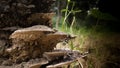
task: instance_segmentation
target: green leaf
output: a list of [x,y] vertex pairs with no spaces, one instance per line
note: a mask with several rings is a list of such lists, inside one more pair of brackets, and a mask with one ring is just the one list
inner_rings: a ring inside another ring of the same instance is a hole
[[68,11],[68,12],[70,11],[66,9],[62,9],[61,12],[65,12]]
[[81,12],[81,10],[71,10],[71,14],[72,12],[73,14]]

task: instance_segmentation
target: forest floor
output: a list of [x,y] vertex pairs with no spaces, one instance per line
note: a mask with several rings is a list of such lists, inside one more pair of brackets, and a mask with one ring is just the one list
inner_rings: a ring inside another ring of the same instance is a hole
[[[102,29],[101,27],[99,28],[100,27],[92,28],[88,29],[80,27],[76,28],[76,27],[72,29],[72,32],[73,34],[77,35],[76,39],[75,39],[68,43],[68,45],[66,46],[60,47],[63,48],[67,48],[65,49],[69,48],[75,50],[77,50],[81,52],[88,52],[89,54],[87,55],[87,59],[85,63],[87,64],[87,68],[120,68],[120,53],[119,55],[120,51],[120,34],[118,29],[116,30],[117,29],[112,29],[112,30],[106,27],[106,28],[102,26]],[[67,27],[67,30],[63,29],[60,30],[62,30],[69,33],[70,32],[71,32],[69,29],[69,27]]]
[[104,35],[104,33],[100,34],[92,34],[88,35],[85,39],[84,37],[84,43],[83,41],[82,47],[87,49],[88,50],[89,50],[88,60],[86,61],[88,65],[88,68],[120,68],[120,53],[119,55],[120,51],[120,33],[112,33],[108,32],[107,34],[107,31]]
[[114,33],[112,34],[102,35],[98,37],[89,37],[85,40],[87,41],[88,40],[88,42],[87,42],[82,46],[86,46],[91,52],[91,53],[88,57],[89,68],[90,66],[91,68],[91,64],[93,68],[120,68],[120,54],[119,56],[120,50],[120,34],[118,33]]

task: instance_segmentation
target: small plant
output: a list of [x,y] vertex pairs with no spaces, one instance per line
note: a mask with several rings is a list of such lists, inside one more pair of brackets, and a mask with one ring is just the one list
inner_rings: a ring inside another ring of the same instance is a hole
[[[69,15],[72,14],[73,14],[73,18],[72,23],[70,26],[71,33],[72,31],[73,26],[76,21],[76,19],[75,14],[79,12],[81,12],[81,10],[74,10],[75,2],[70,0],[67,0],[67,3],[66,8],[61,10],[61,12],[66,12],[64,14],[64,18],[62,24],[62,28],[68,27],[67,26],[66,20],[67,20]],[[72,2],[72,7],[73,8],[69,9],[69,6]]]

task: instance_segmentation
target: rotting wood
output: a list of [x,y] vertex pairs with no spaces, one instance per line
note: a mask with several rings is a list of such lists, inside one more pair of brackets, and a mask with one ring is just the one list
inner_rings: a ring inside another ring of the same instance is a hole
[[9,37],[11,34],[12,33],[16,30],[21,28],[19,27],[13,26],[15,27],[10,27],[0,28],[0,57],[5,57],[7,55],[3,52],[5,52],[5,49],[9,47],[11,43],[9,39]]
[[58,58],[66,56],[68,54],[65,52],[44,52],[43,57],[45,57],[48,61],[52,61],[58,59]]
[[63,62],[56,64],[47,66],[46,68],[54,68],[63,67],[69,65],[77,60],[70,60],[72,61]]
[[51,11],[52,7],[51,9],[53,2],[54,4],[55,0],[34,0],[36,1],[32,0],[0,0],[0,28],[9,27],[7,26],[11,27],[14,26],[27,27],[35,25],[44,25],[52,27],[52,23],[51,18],[52,20],[53,12]]
[[[81,58],[80,63],[81,61],[82,60],[84,60],[84,56],[85,58],[84,54],[82,54],[77,51],[66,50],[62,50],[58,49],[60,50],[55,50],[51,52],[52,54],[52,52],[55,53],[50,55],[53,55],[57,54],[57,56],[59,56],[58,53],[62,52],[66,52],[67,54],[68,55],[64,55],[63,58],[59,57],[57,58],[59,59],[55,59],[50,61],[48,60],[44,57],[35,59],[30,59],[32,60],[23,63],[23,62],[20,64],[9,66],[10,68],[14,68],[15,65],[15,68],[22,68],[20,67],[27,68],[57,68],[68,67],[73,63],[79,63],[78,61],[79,59],[77,58]],[[50,52],[48,53],[50,54]],[[70,54],[72,55],[69,55]]]
[[48,60],[47,60],[43,58],[44,59],[40,59],[42,60],[38,62],[40,63],[35,63],[30,65],[29,68],[40,68],[42,64],[43,65],[49,63]]

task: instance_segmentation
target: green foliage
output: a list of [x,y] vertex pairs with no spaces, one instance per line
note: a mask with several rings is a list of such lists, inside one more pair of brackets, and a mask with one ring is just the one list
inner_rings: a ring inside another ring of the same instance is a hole
[[91,9],[90,12],[91,15],[100,20],[116,20],[116,18],[111,15],[107,13],[103,13],[97,9]]
[[[81,10],[74,10],[73,8],[75,5],[75,3],[70,0],[68,0],[67,3],[66,8],[61,10],[61,12],[65,13],[64,14],[64,18],[63,16],[61,20],[60,22],[61,22],[58,29],[65,32],[69,34],[73,34],[78,36],[77,37],[75,40],[71,40],[68,44],[70,49],[73,50],[77,50],[82,51],[82,48],[85,47],[94,46],[92,45],[96,44],[93,48],[95,47],[97,49],[93,50],[96,51],[93,53],[95,53],[92,59],[91,60],[89,59],[90,62],[88,62],[88,67],[90,68],[94,68],[94,63],[93,63],[94,61],[92,60],[95,60],[99,58],[101,53],[98,49],[97,46],[98,46],[97,41],[101,41],[103,40],[99,40],[99,37],[104,36],[109,34],[107,33],[111,33],[109,31],[104,29],[104,27],[100,28],[102,27],[96,26],[98,24],[99,20],[103,20],[107,21],[110,20],[108,21],[112,20],[116,20],[114,17],[107,13],[103,13],[98,10],[100,9],[94,9],[94,8],[88,11],[91,11],[89,12],[90,14],[91,15],[96,18],[98,19],[97,24],[94,26],[92,26],[96,28],[89,28],[89,29],[85,26],[83,26],[83,27],[76,24],[75,25],[76,19],[76,18],[74,15],[71,26],[69,28],[67,25],[67,21],[66,21],[69,15],[71,14],[75,14],[79,12],[81,12]],[[70,3],[72,3],[72,7],[69,11],[68,9],[68,5],[69,7]],[[95,41],[93,44],[92,41]],[[98,64],[100,63],[98,62],[97,62]],[[103,42],[99,42],[101,43]],[[98,40],[95,40],[96,39]],[[86,45],[88,46],[85,46]]]
[[[74,15],[72,23],[70,28],[72,28],[73,25],[75,21],[75,14],[79,12],[81,12],[81,10],[75,10],[73,9],[75,5],[75,2],[74,2],[70,0],[68,0],[67,3],[66,8],[61,10],[62,14],[64,11],[65,15],[64,13],[64,19],[62,23],[62,28],[64,28],[66,24],[66,21],[69,15],[72,14]],[[68,9],[68,5],[69,7],[70,3],[72,3],[72,7],[69,11]]]

